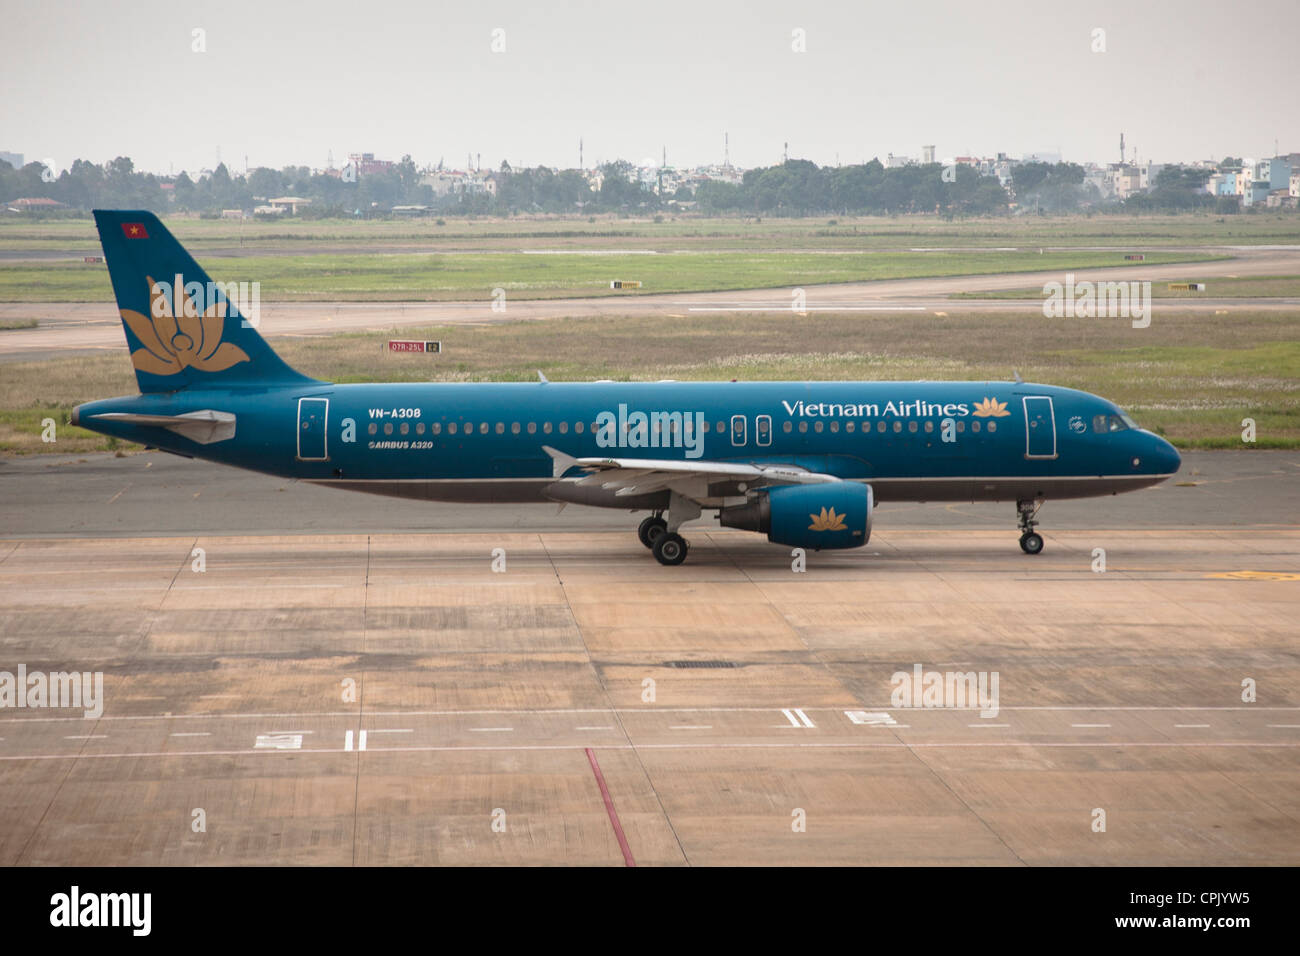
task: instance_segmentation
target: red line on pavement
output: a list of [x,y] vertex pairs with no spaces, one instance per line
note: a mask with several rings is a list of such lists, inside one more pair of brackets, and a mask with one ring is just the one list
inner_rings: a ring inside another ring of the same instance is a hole
[[611,796],[593,750],[589,748],[584,748],[599,787],[607,812],[622,852],[627,867],[635,867],[636,865],[613,803]]

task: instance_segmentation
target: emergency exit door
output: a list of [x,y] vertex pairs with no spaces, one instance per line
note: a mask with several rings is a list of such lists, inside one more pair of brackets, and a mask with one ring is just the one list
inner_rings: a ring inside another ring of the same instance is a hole
[[297,456],[300,461],[327,461],[327,441],[328,399],[318,398],[304,398],[299,400],[298,409],[297,448]]

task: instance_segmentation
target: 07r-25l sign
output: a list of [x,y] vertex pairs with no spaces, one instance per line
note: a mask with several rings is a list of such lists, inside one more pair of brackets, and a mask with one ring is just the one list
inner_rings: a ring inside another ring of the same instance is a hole
[[388,344],[391,352],[441,353],[441,341],[402,340],[390,340]]

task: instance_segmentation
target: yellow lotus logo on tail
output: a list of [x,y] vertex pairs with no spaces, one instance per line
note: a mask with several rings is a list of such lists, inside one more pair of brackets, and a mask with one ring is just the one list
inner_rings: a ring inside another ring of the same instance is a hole
[[147,277],[150,291],[150,316],[124,309],[119,311],[123,320],[144,347],[133,352],[131,356],[134,367],[140,371],[163,376],[176,374],[188,367],[209,372],[219,372],[251,359],[240,347],[221,341],[225,322],[225,303],[212,302],[202,313],[193,301],[187,299],[182,284],[177,282],[171,303],[151,277]]
[[986,397],[980,402],[975,404],[974,408],[972,413],[974,417],[1005,417],[1010,415],[1005,403],[1001,403],[995,398],[990,398]]
[[845,515],[837,513],[833,507],[829,509],[822,507],[820,514],[809,514],[809,518],[813,521],[808,530],[821,531],[835,531],[848,530],[844,522]]

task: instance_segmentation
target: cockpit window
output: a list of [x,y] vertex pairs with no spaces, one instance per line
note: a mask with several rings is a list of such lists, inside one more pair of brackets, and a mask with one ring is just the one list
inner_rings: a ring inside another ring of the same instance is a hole
[[1117,415],[1096,415],[1093,420],[1093,431],[1097,433],[1104,433],[1115,432],[1137,427],[1135,422],[1125,414],[1121,413]]

